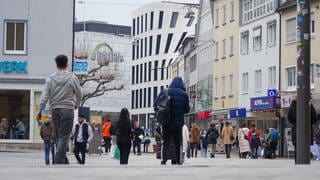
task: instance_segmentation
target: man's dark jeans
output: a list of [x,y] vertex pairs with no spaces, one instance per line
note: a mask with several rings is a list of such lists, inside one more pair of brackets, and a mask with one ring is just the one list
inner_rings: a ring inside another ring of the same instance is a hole
[[[79,164],[85,164],[85,159],[86,147],[86,143],[84,142],[75,142],[74,153],[75,156]],[[81,157],[80,159],[79,153],[81,153]]]
[[56,149],[55,164],[69,164],[69,162],[66,155],[68,142],[73,125],[74,115],[74,111],[75,110],[71,109],[57,108],[59,109],[53,109],[52,112],[52,121],[54,126],[54,130],[56,142]]

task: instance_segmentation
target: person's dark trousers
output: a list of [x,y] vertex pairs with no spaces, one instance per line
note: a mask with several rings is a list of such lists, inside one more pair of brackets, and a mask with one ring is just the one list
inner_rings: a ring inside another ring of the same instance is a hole
[[55,151],[54,144],[49,141],[44,141],[45,157],[45,161],[46,165],[49,165],[50,163],[49,156],[51,150],[52,158],[52,164],[54,164]]
[[107,152],[105,153],[110,152],[111,146],[111,137],[103,137],[104,141],[105,145],[104,143],[105,147],[105,152]]
[[117,138],[117,145],[119,149],[120,153],[120,163],[121,165],[125,165],[128,164],[128,160],[131,146],[131,142],[129,139],[128,141],[124,140],[119,140],[118,136]]
[[258,150],[259,146],[255,145],[250,145],[251,153],[251,155],[253,159],[257,159],[258,157]]
[[191,151],[191,157],[197,157],[197,154],[199,143],[195,142],[196,143],[190,143]]
[[181,153],[182,149],[181,144],[182,146],[182,127],[171,128],[169,127],[163,127],[163,142],[162,160],[161,164],[166,164],[168,157],[168,152],[171,139],[172,137],[174,142],[175,148],[175,156],[172,160],[172,164],[182,164],[181,159],[182,161]]
[[135,146],[136,144],[137,150],[137,154],[140,155],[141,153],[141,140],[137,140]]
[[229,158],[230,158],[231,148],[232,150],[232,144],[225,144],[225,149],[226,157]]
[[240,158],[245,159],[246,159],[246,158],[249,153],[250,152],[243,152],[242,154],[241,152]]
[[[85,164],[85,159],[86,147],[86,143],[84,142],[76,142],[75,145],[74,150],[74,154],[79,164]],[[80,159],[79,153],[81,153],[81,157]]]
[[55,164],[69,164],[69,162],[66,154],[67,150],[68,143],[70,135],[73,125],[74,113],[74,109],[69,109],[60,108],[56,109],[52,109],[52,121],[53,123],[56,142],[56,149]]
[[275,158],[276,157],[276,153],[278,142],[278,140],[274,139],[272,139],[270,143],[270,147],[272,155],[272,158]]

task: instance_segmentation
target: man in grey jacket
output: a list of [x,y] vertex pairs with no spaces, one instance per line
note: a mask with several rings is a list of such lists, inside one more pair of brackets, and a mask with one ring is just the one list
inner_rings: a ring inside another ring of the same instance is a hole
[[55,164],[69,164],[66,154],[68,141],[73,125],[74,113],[74,109],[77,109],[81,103],[82,95],[81,87],[79,81],[75,75],[71,72],[67,72],[68,60],[67,56],[63,55],[58,55],[55,59],[57,67],[57,72],[51,74],[49,78],[46,79],[45,86],[44,90],[42,92],[40,104],[40,112],[38,113],[37,120],[40,120],[41,116],[41,112],[45,107],[48,101],[52,112],[52,120],[54,127],[54,132],[57,145],[57,149],[55,159]]

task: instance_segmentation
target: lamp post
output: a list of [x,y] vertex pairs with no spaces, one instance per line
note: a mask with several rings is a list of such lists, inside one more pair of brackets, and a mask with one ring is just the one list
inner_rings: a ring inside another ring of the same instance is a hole
[[85,0],[79,0],[78,2],[79,4],[83,4],[83,10],[84,14],[83,19],[83,50],[84,48],[83,54],[84,52],[83,57],[87,56],[86,55],[85,48],[85,38],[86,24],[86,18],[85,20],[86,14],[86,5]]

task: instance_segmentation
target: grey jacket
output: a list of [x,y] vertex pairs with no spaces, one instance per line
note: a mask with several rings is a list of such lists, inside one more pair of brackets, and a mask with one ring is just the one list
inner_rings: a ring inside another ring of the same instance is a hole
[[75,106],[79,106],[81,102],[82,98],[82,92],[81,87],[79,81],[75,75],[71,72],[65,71],[59,71],[61,72],[56,72],[49,76],[46,81],[44,90],[42,92],[40,104],[40,110],[44,109],[48,100],[51,109],[63,108],[68,109],[74,109]]

